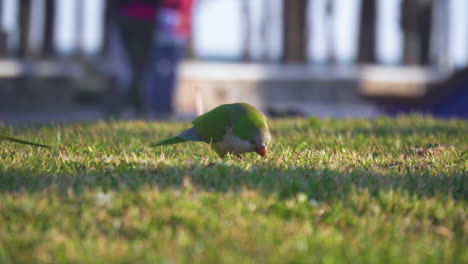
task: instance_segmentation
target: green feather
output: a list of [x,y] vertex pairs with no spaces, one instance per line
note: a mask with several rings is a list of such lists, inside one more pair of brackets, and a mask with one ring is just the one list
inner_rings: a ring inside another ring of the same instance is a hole
[[202,115],[195,119],[192,123],[194,126],[196,131],[202,138],[205,142],[210,143],[214,143],[220,141],[226,133],[226,129],[232,126],[231,117],[231,105],[226,104],[217,107],[210,111]]

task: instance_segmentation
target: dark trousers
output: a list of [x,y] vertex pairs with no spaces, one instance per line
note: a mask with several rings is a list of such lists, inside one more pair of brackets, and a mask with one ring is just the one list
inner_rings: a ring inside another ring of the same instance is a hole
[[159,43],[155,48],[152,61],[151,72],[149,77],[150,99],[151,97],[150,107],[153,113],[157,116],[166,116],[171,114],[174,110],[173,103],[175,90],[177,82],[177,76],[178,66],[184,54],[185,46],[181,44]]
[[145,104],[144,81],[147,75],[151,48],[153,45],[154,28],[154,23],[151,22],[141,21],[129,18],[120,18],[117,22],[124,48],[127,54],[132,74],[132,80],[128,92],[128,96],[126,101],[130,103],[135,110],[138,117],[143,116],[147,105]]

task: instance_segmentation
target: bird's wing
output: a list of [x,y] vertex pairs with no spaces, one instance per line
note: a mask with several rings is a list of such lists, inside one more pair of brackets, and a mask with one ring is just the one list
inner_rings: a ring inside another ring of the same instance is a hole
[[226,133],[226,129],[232,126],[230,105],[225,104],[217,107],[214,109],[202,115],[197,118],[192,122],[196,131],[202,138],[207,143],[220,141]]

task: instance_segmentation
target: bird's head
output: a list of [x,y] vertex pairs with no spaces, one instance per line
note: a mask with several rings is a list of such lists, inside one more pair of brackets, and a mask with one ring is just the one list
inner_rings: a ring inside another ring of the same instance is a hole
[[270,144],[271,136],[267,123],[268,119],[266,117],[261,111],[254,107],[250,105],[242,103],[243,104],[236,104],[239,108],[235,111],[234,116],[235,121],[234,130],[234,135],[236,135],[243,139],[246,143],[244,146],[244,152],[255,152],[263,157],[267,154],[268,150],[268,145]]
[[269,145],[271,140],[271,136],[269,132],[270,131],[258,131],[258,133],[255,133],[253,137],[249,139],[249,143],[251,146],[253,151],[254,151],[258,154],[263,157],[267,154]]

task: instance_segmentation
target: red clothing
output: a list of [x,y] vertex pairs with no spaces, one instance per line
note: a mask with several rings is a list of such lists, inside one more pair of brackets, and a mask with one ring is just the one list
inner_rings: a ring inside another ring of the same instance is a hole
[[186,37],[190,36],[191,30],[192,12],[194,0],[161,0],[160,5],[161,10],[165,9],[173,13],[177,16],[176,20],[175,29],[174,27],[175,32],[174,33],[180,37]]
[[126,16],[140,20],[149,21],[147,22],[152,22],[154,21],[157,9],[157,6],[153,4],[148,3],[144,1],[130,1],[127,3],[123,4],[120,8],[121,13]]

